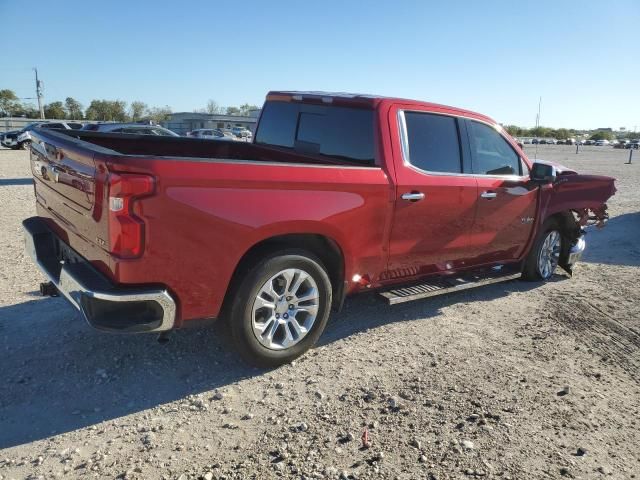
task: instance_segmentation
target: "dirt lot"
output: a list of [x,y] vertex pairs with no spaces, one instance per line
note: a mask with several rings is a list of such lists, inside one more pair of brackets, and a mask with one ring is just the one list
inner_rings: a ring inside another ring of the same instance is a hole
[[[213,479],[254,478],[454,479],[485,478],[516,479],[548,478],[617,479],[640,478],[640,166],[640,154],[633,165],[624,165],[629,152],[603,147],[585,147],[578,156],[571,146],[538,146],[537,155],[588,172],[617,176],[619,191],[610,204],[611,219],[606,229],[589,233],[585,262],[578,265],[572,280],[562,273],[546,284],[513,282],[388,308],[371,295],[350,299],[341,313],[334,315],[318,347],[293,364],[271,371],[252,369],[241,364],[223,327],[178,332],[163,346],[150,336],[115,336],[93,332],[61,298],[40,298],[36,291],[42,277],[23,252],[20,221],[35,212],[26,152],[0,151],[0,479],[41,478]],[[361,436],[366,427],[370,436],[371,448],[362,448]]]

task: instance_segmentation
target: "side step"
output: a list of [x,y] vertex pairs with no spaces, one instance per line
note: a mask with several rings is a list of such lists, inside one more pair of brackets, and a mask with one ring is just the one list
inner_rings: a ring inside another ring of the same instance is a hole
[[384,298],[387,303],[391,305],[445,294],[469,289],[482,286],[516,279],[521,277],[521,273],[495,271],[497,272],[484,272],[480,274],[468,274],[463,276],[434,278],[422,283],[412,285],[379,292],[379,295]]

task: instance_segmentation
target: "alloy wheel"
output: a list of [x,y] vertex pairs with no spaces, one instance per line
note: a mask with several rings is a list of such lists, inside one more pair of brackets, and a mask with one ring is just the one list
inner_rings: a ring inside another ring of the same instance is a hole
[[561,238],[560,234],[557,230],[553,230],[548,232],[541,246],[538,256],[538,272],[543,279],[549,279],[554,273],[559,261],[561,246]]
[[316,282],[310,274],[301,269],[291,268],[279,272],[262,285],[254,301],[252,311],[252,326],[255,337],[264,347],[274,350],[283,350],[291,347],[301,341],[309,332],[315,323],[319,307],[319,292]]

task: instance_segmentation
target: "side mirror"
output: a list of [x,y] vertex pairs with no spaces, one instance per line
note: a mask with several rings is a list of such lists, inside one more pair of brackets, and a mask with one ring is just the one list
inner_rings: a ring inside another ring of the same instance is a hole
[[544,163],[535,162],[532,167],[530,171],[530,177],[531,181],[535,183],[540,185],[552,183],[556,181],[557,173],[555,167],[551,165]]

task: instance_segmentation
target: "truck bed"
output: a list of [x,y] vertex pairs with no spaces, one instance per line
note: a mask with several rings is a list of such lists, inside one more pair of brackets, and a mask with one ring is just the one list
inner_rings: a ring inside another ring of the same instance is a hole
[[98,146],[117,154],[128,155],[181,158],[186,159],[217,159],[244,160],[286,163],[305,163],[325,165],[363,165],[345,160],[331,157],[298,152],[289,149],[269,146],[246,142],[203,139],[184,137],[178,137],[105,133],[88,131],[68,130],[61,130],[53,133],[67,136],[87,143],[83,146],[90,149]]

